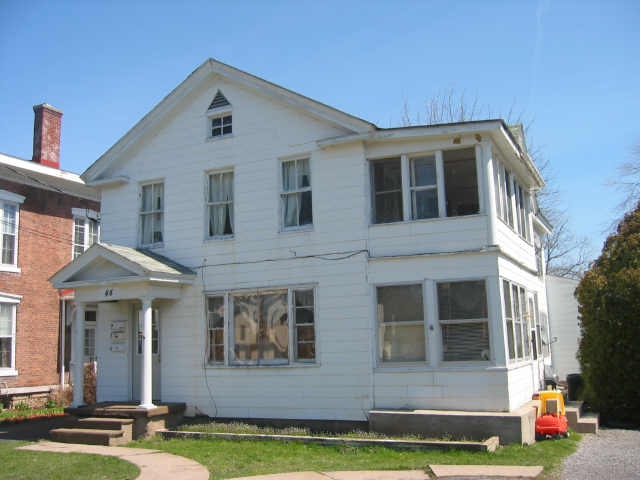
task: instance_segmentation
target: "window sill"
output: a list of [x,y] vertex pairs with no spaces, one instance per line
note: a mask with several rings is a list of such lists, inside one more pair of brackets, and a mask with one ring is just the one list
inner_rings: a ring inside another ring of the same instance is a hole
[[154,250],[155,249],[160,249],[164,248],[164,244],[163,242],[159,242],[159,243],[148,244],[144,245],[139,245],[138,248],[143,249],[150,249]]
[[240,369],[244,370],[249,369],[286,369],[309,368],[319,368],[321,364],[317,362],[311,363],[295,362],[297,363],[281,364],[271,364],[255,365],[245,364],[247,365],[240,364],[234,365],[212,364],[205,365],[205,369],[216,370],[236,370]]
[[387,226],[426,223],[439,222],[457,220],[471,218],[486,217],[486,214],[482,213],[466,215],[447,217],[438,217],[423,219],[401,220],[392,222],[382,223],[370,223],[369,228],[383,227]]
[[230,241],[234,240],[235,236],[234,234],[229,234],[231,235],[222,235],[218,236],[206,237],[204,240],[205,243],[212,243]]
[[206,142],[216,142],[225,139],[233,138],[234,134],[232,133],[230,134],[215,136],[207,136],[205,139]]
[[6,272],[17,273],[21,273],[21,269],[18,267],[14,265],[0,265],[0,272]]
[[290,227],[282,228],[279,233],[282,234],[294,233],[309,232],[313,232],[314,228],[312,223],[311,225],[307,225],[298,227]]
[[415,363],[417,364],[404,363],[396,365],[377,365],[374,369],[374,373],[379,374],[406,373],[422,372],[459,371],[503,371],[508,370],[502,366],[497,366],[488,362],[452,362],[448,364],[441,363],[435,366]]
[[0,368],[0,377],[17,376],[18,376],[18,371],[14,369],[8,368]]

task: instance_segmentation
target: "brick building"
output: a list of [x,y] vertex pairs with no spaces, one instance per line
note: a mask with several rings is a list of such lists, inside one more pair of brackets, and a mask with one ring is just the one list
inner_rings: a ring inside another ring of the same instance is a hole
[[33,157],[30,161],[0,153],[0,232],[1,236],[0,283],[0,400],[6,404],[23,400],[35,403],[45,400],[50,390],[65,381],[64,335],[61,342],[60,332],[67,330],[65,315],[70,306],[49,283],[49,278],[97,239],[99,205],[97,192],[85,184],[78,175],[60,169],[60,137],[62,112],[46,104],[35,106]]

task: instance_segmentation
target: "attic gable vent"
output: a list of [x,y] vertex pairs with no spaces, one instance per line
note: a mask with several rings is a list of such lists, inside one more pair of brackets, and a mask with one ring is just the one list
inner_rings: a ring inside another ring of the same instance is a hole
[[209,107],[209,110],[227,106],[231,106],[229,102],[223,94],[218,90],[214,98]]

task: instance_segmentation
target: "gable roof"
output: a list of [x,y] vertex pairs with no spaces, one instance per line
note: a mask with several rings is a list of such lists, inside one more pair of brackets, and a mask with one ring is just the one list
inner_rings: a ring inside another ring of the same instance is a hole
[[204,81],[210,74],[215,73],[229,80],[259,92],[295,108],[356,133],[361,133],[378,129],[376,125],[300,94],[218,61],[210,58],[203,63],[162,100],[121,138],[89,167],[81,176],[86,182],[90,184],[100,176],[114,161],[163,118],[184,98]]
[[[79,283],[87,284],[107,281],[120,280],[127,278],[136,280],[163,281],[182,283],[191,283],[196,274],[193,270],[168,258],[145,249],[139,249],[108,243],[95,243],[83,254],[54,274],[50,279],[55,288],[67,288]],[[112,267],[109,271],[116,272],[118,278],[84,278],[77,280],[82,272],[91,269],[92,265],[101,265],[101,269],[106,270],[102,266],[106,261]]]

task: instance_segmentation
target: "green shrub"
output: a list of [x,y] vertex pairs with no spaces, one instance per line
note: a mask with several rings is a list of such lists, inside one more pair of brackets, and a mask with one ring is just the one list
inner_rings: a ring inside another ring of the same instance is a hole
[[49,409],[50,408],[54,408],[58,406],[58,405],[54,400],[50,399],[45,402],[44,407],[45,408]]
[[31,408],[27,402],[21,401],[14,404],[13,409],[22,411],[23,410],[28,410]]
[[585,400],[600,412],[605,421],[620,421],[640,424],[640,202],[635,210],[627,214],[618,226],[616,233],[609,236],[600,256],[586,273],[575,293],[579,303],[580,321],[582,336],[578,353],[585,385]]

